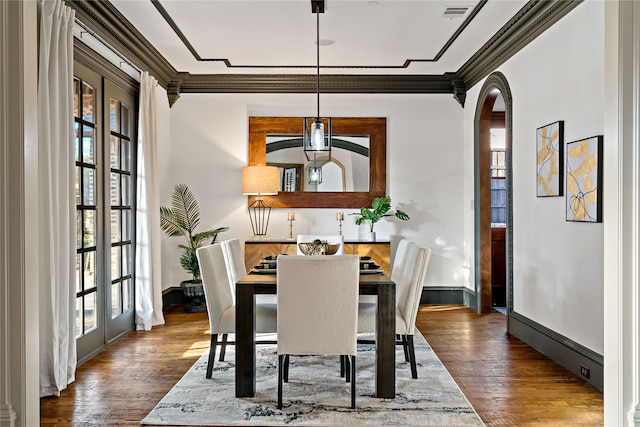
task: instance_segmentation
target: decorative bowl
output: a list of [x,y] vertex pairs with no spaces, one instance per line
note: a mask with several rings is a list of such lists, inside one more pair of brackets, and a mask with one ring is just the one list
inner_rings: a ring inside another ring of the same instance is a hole
[[333,255],[337,252],[340,247],[340,243],[316,242],[301,242],[297,244],[303,254],[308,256],[323,255]]

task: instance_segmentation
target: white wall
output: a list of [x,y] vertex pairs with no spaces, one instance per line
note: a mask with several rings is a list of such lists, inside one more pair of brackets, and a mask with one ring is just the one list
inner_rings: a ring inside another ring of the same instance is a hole
[[[459,286],[463,285],[462,183],[462,126],[463,108],[449,95],[328,95],[321,95],[321,115],[346,117],[371,116],[387,118],[387,189],[394,206],[406,211],[412,219],[407,222],[387,218],[376,224],[378,240],[392,240],[392,254],[399,238],[409,238],[431,246],[434,250],[425,286]],[[247,164],[248,116],[294,116],[315,115],[315,99],[313,95],[207,94],[183,94],[170,110],[170,146],[162,148],[160,197],[162,205],[168,205],[173,184],[183,182],[190,186],[200,203],[203,227],[212,228],[227,226],[231,229],[221,235],[223,239],[237,237],[243,241],[253,236],[246,208],[246,196],[241,196],[241,168]],[[347,214],[358,211],[354,209],[295,209],[294,235],[301,233],[338,233],[335,212],[344,211],[343,233],[346,238],[364,238],[366,227],[354,225],[354,217]],[[178,240],[164,237],[162,249],[163,269],[163,288],[175,286],[188,277],[178,264]],[[286,209],[272,209],[268,237],[287,238],[289,231]]]
[[[604,134],[604,2],[584,2],[498,69],[508,80],[513,100],[513,263],[513,294],[515,311],[603,355],[603,224],[567,222],[565,218],[565,197],[536,198],[536,128],[558,120],[564,120],[565,143]],[[465,110],[465,205],[469,206],[473,197],[473,122],[482,82],[468,92]],[[473,248],[473,212],[469,208],[465,212],[465,241]],[[605,222],[608,216],[605,210],[603,214]]]

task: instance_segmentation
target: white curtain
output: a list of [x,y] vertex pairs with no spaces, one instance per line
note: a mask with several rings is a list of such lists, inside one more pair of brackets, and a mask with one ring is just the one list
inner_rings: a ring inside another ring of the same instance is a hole
[[157,128],[156,79],[144,71],[141,77],[138,138],[136,234],[136,329],[141,330],[150,330],[153,325],[165,324],[162,312],[162,294],[160,240],[159,189],[157,157]]
[[75,177],[73,110],[73,28],[75,12],[59,0],[40,0],[40,28],[38,84],[38,207],[40,262],[39,268],[40,340],[40,396],[57,396],[75,379],[76,361],[75,316],[75,204],[74,189]]

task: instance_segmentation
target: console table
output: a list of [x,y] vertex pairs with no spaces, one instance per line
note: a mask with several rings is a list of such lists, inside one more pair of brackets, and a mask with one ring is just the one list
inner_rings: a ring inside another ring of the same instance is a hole
[[[244,253],[245,251],[245,265],[248,271],[267,256],[272,255],[284,254],[295,255],[297,252],[297,242],[294,240],[287,240],[265,239],[263,240],[250,240],[245,242]],[[345,239],[344,250],[344,254],[356,254],[362,256],[370,256],[373,261],[381,267],[387,276],[390,274],[390,242],[386,241],[378,241],[374,242],[350,240]]]

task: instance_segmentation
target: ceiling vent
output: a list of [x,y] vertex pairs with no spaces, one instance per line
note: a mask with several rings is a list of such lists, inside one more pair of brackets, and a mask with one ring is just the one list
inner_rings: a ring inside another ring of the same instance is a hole
[[450,18],[455,18],[464,16],[470,8],[471,7],[447,7],[443,13],[443,17]]

